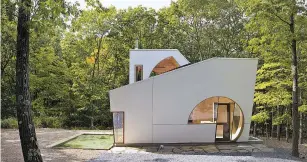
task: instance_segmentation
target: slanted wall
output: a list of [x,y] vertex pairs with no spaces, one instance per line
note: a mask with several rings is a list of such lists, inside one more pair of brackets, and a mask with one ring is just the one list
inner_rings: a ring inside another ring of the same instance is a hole
[[[172,72],[163,74],[161,76],[154,79],[153,98],[153,124],[155,128],[161,125],[184,125],[188,123],[188,117],[196,105],[205,99],[214,96],[225,96],[235,101],[242,109],[244,116],[244,130],[238,141],[248,141],[250,123],[251,119],[253,102],[255,81],[256,77],[257,63],[257,59],[238,59],[218,58],[214,58],[188,66],[188,67],[181,68]],[[154,135],[157,134],[154,128]]]
[[111,111],[125,111],[125,143],[156,143],[213,142],[215,141],[215,124],[188,124],[188,118],[194,107],[199,103],[205,99],[214,96],[224,96],[233,100],[239,104],[242,109],[244,116],[244,130],[238,141],[248,141],[250,122],[252,111],[255,81],[256,77],[257,63],[257,59],[238,59],[214,58],[185,67],[154,77],[110,91]]

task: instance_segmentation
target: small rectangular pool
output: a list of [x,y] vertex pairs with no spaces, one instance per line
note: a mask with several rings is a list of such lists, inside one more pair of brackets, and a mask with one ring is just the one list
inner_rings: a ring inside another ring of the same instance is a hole
[[84,149],[101,149],[106,150],[110,149],[113,145],[114,142],[113,135],[105,135],[87,134],[83,134],[74,138],[64,142],[54,147],[63,148],[67,148]]

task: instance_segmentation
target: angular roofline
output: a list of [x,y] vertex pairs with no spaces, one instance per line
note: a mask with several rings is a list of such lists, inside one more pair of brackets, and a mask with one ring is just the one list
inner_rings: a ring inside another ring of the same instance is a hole
[[154,76],[147,78],[143,80],[138,81],[130,84],[124,85],[120,87],[110,90],[109,93],[114,90],[116,89],[125,87],[130,85],[134,85],[142,83],[146,81],[148,81],[157,77],[160,77],[164,75],[167,75],[174,72],[181,71],[183,69],[190,67],[195,66],[201,63],[213,60],[258,60],[258,58],[232,58],[218,57],[215,57],[208,59],[191,64],[187,64],[182,66],[181,68],[179,67],[175,69],[168,71],[159,75]]
[[130,51],[180,51],[177,49],[130,49]]
[[[186,62],[190,63],[190,61],[177,49],[130,49],[129,54],[129,58],[131,54],[131,52],[142,51],[174,51],[179,52],[179,53],[186,61]],[[146,53],[143,54],[146,55]]]

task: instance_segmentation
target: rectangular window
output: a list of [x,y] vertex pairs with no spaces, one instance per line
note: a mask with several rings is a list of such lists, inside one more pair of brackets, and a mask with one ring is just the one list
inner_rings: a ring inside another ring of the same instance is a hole
[[213,122],[216,122],[217,120],[217,116],[218,112],[217,111],[218,107],[218,103],[213,103]]
[[143,65],[135,65],[135,82],[142,80],[143,80]]
[[113,118],[114,140],[114,144],[119,143],[123,144],[124,142],[124,112],[113,112]]

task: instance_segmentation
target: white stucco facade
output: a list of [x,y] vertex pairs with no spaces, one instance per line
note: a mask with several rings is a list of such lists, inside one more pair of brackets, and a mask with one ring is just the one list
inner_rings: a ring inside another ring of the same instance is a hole
[[[216,128],[216,124],[212,123],[206,124],[188,124],[188,119],[190,114],[198,103],[213,96],[224,96],[229,98],[236,102],[241,108],[244,118],[244,127],[237,141],[240,142],[248,141],[252,111],[257,65],[257,59],[239,58],[213,58],[187,66],[156,76],[148,78],[150,73],[157,63],[169,56],[173,56],[181,66],[189,63],[178,50],[132,50],[130,53],[131,62],[130,63],[130,84],[110,91],[110,102],[111,112],[124,112],[124,144],[139,143],[215,143]],[[137,64],[142,64],[144,69],[144,80],[134,83],[134,74],[133,67]]]
[[146,49],[137,49],[135,50],[130,50],[130,52],[129,57],[130,55],[129,64],[129,82],[130,84],[135,82],[135,75],[134,66],[137,65],[143,65],[143,79],[145,79],[149,78],[150,74],[153,69],[159,62],[168,57],[173,56],[176,60],[180,66],[190,63],[189,62],[177,49],[156,49],[152,50]]

